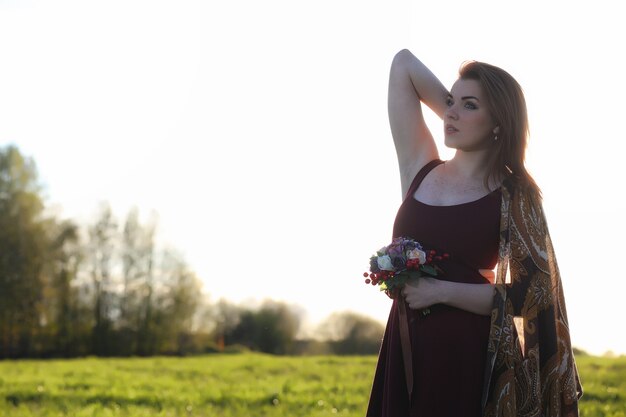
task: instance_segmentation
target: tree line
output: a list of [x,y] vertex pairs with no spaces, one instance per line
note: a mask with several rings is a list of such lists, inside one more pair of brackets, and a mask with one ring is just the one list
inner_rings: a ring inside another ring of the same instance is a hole
[[132,208],[121,222],[107,203],[101,204],[90,224],[80,224],[51,213],[46,206],[34,161],[11,145],[0,149],[0,358],[151,355],[162,354],[189,354],[250,349],[277,354],[333,353],[377,353],[383,330],[382,325],[370,318],[348,312],[331,315],[319,328],[315,339],[298,338],[302,323],[302,315],[298,308],[284,303],[268,300],[256,308],[243,308],[223,299],[213,302],[201,292],[201,281],[176,249],[159,247],[156,242],[156,216],[142,223],[138,210]]

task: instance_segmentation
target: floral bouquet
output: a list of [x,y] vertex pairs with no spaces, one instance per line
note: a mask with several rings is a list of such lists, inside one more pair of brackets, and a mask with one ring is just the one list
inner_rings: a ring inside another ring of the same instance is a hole
[[381,291],[385,291],[389,297],[394,298],[398,290],[402,288],[408,280],[424,276],[434,277],[444,272],[434,262],[449,258],[448,253],[439,254],[434,250],[426,250],[422,248],[421,244],[410,238],[399,237],[392,240],[391,244],[380,249],[370,259],[370,273],[364,272],[365,284],[379,285]]
[[[434,250],[425,250],[420,243],[412,239],[403,237],[397,237],[392,240],[391,244],[380,249],[370,259],[370,273],[364,272],[365,284],[379,285],[381,291],[385,291],[390,298],[395,298],[401,289],[409,280],[425,276],[434,277],[444,272],[437,266],[436,262],[449,258],[449,254],[445,253],[439,254]],[[405,375],[409,397],[411,398],[413,387],[413,372],[410,333],[405,303],[400,301],[398,305],[400,341],[405,371]],[[423,316],[430,314],[430,308],[420,310]]]

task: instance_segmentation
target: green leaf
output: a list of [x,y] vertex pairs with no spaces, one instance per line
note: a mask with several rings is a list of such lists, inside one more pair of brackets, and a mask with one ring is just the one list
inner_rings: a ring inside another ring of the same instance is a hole
[[422,265],[421,268],[422,271],[432,276],[437,276],[437,272],[436,270],[433,266],[429,265]]
[[422,275],[422,273],[418,270],[413,270],[408,272],[408,278],[412,279],[416,279],[421,277]]

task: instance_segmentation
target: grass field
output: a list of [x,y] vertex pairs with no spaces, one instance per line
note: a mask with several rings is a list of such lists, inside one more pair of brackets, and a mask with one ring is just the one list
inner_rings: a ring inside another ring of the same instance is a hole
[[[50,360],[0,361],[0,417],[47,416],[196,416],[235,417],[364,416],[376,361],[375,357],[349,357],[327,356],[303,357],[281,357],[258,354],[235,354],[182,358],[159,357],[155,358]],[[626,417],[626,357],[614,359],[583,356],[577,358],[585,393],[581,406],[581,417]]]

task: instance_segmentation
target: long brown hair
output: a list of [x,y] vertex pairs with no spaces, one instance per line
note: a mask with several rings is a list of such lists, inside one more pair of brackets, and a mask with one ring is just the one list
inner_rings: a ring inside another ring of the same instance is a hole
[[537,201],[541,201],[541,191],[536,183],[525,167],[525,154],[529,133],[527,109],[523,91],[520,85],[509,73],[498,67],[477,61],[467,61],[462,64],[458,74],[461,79],[469,79],[478,81],[487,100],[487,104],[492,117],[499,129],[497,137],[489,151],[487,159],[488,174],[485,180],[486,186],[491,178],[501,180],[505,177],[509,176],[517,186]]

